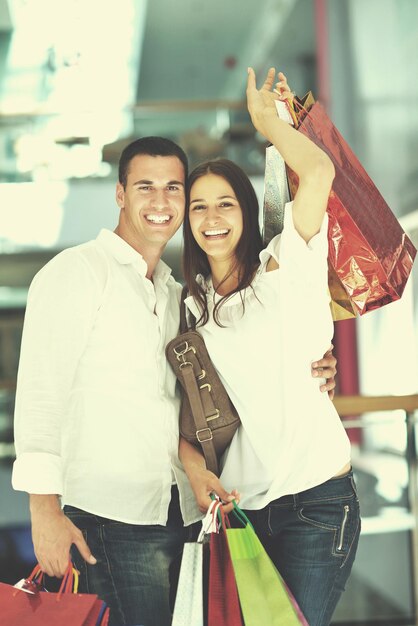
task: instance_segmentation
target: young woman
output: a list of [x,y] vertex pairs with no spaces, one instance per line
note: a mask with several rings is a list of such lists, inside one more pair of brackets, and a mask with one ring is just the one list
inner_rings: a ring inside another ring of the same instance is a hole
[[189,180],[190,200],[184,223],[184,271],[190,294],[185,303],[196,318],[214,364],[241,418],[242,423],[224,456],[219,480],[205,468],[205,462],[199,451],[184,440],[180,441],[180,455],[201,511],[206,510],[210,501],[209,494],[214,491],[224,500],[239,499],[269,554],[295,596],[310,626],[328,626],[354,561],[360,529],[359,507],[350,464],[350,447],[348,438],[328,394],[320,392],[318,382],[311,377],[310,363],[329,348],[333,331],[327,286],[327,202],[334,176],[334,167],[328,156],[312,142],[278,117],[274,101],[289,95],[286,80],[281,72],[274,92],[275,71],[272,67],[261,90],[257,90],[254,72],[250,67],[247,90],[248,110],[256,130],[275,146],[299,178],[299,187],[293,201],[286,206],[283,231],[264,250],[258,226],[258,208],[255,193],[248,178],[238,166],[224,159],[204,163],[193,171]]

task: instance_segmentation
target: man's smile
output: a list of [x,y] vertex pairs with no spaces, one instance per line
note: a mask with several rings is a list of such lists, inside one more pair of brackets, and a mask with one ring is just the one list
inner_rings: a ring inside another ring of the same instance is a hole
[[149,223],[153,224],[160,225],[168,223],[172,220],[172,216],[167,214],[149,214],[145,216],[145,218]]

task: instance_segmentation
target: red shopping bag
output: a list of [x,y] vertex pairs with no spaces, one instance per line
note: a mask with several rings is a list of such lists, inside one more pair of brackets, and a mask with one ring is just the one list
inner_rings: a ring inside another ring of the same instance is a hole
[[[329,225],[329,283],[334,319],[342,319],[366,313],[401,298],[417,251],[387,204],[353,152],[327,115],[320,103],[312,104],[312,98],[310,104],[305,104],[310,110],[299,107],[300,124],[298,130],[308,137],[328,154],[334,163],[336,174],[328,203]],[[288,167],[288,177],[292,196],[297,188],[298,178]]]
[[23,587],[26,591],[0,582],[0,626],[107,626],[109,618],[109,610],[97,595],[73,593],[74,573],[71,563],[64,577],[58,593],[50,593],[42,590],[42,573],[38,565],[34,570],[29,578],[24,582]]
[[210,536],[209,557],[209,578],[208,601],[208,626],[243,626],[243,622],[233,568],[224,529],[217,533],[213,532]]

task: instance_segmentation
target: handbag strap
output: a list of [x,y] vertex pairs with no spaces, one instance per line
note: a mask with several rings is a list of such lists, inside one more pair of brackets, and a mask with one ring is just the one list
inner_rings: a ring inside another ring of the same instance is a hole
[[[189,326],[187,320],[187,312],[186,314],[187,308],[184,300],[188,297],[188,288],[185,284],[182,289],[180,303],[180,333],[188,332]],[[196,322],[195,318],[190,312],[190,328],[195,331]]]
[[[207,469],[218,475],[218,464],[217,457],[214,445],[212,432],[207,423],[200,392],[193,369],[193,364],[186,361],[180,367],[183,378],[185,388],[189,401],[196,429],[196,436],[202,448],[205,458]],[[182,289],[180,307],[180,334],[189,331],[187,320],[185,299],[188,297],[188,289],[186,284]],[[194,315],[190,314],[191,326],[192,330],[195,330],[196,322]]]
[[217,457],[213,441],[213,436],[212,431],[208,425],[205,414],[201,398],[199,389],[193,369],[192,363],[185,361],[180,367],[186,392],[188,397],[196,429],[196,436],[202,448],[205,457],[207,469],[218,475],[218,464]]

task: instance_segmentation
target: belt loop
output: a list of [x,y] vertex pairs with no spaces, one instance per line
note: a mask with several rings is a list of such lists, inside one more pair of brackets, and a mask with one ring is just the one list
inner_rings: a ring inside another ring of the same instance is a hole
[[296,511],[298,507],[298,494],[293,494],[293,510]]

